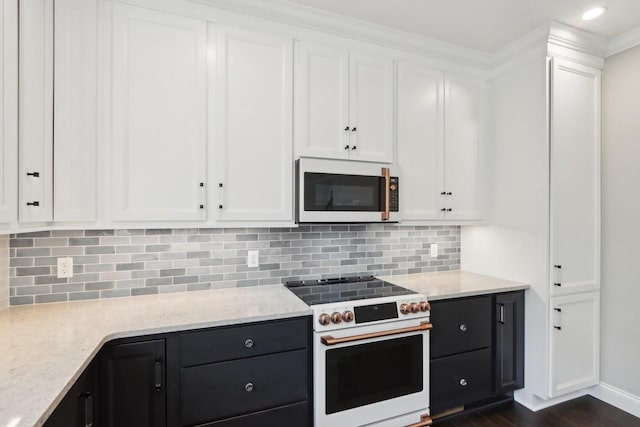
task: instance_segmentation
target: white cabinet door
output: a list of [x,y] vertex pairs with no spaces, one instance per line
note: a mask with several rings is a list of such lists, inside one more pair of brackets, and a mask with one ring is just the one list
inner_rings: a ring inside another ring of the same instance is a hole
[[350,52],[350,75],[349,120],[351,128],[350,134],[350,159],[355,160],[392,163],[393,159],[394,136],[393,127],[393,60],[387,57],[371,55],[357,52]]
[[113,7],[112,48],[112,152],[111,168],[113,220],[150,220],[183,221],[204,219],[204,189],[199,183],[206,183],[207,25],[203,21],[137,7],[115,3]]
[[457,220],[472,220],[480,218],[480,112],[482,96],[482,82],[450,74],[446,74],[445,85],[445,187],[442,191],[447,193],[444,197],[444,207],[448,210],[446,218]]
[[398,131],[397,152],[401,175],[400,184],[402,190],[400,201],[403,220],[414,221],[439,219],[441,215],[441,192],[444,187],[443,179],[444,153],[444,73],[420,66],[404,63],[398,63],[397,121]]
[[600,95],[601,80],[600,70],[555,58],[552,62],[551,85],[551,262],[552,266],[551,293],[556,294],[585,290],[598,289],[600,285]]
[[551,320],[550,373],[551,377],[550,386],[550,396],[554,397],[595,385],[599,380],[599,292],[592,292],[551,298]]
[[53,148],[53,49],[54,5],[52,0],[20,0],[19,7],[19,71],[19,221],[24,222],[47,222],[52,220],[53,208],[52,186]]
[[54,104],[55,113],[54,120],[54,221],[96,221],[96,155],[97,63],[97,0],[55,0],[55,61],[54,84],[55,91]]
[[217,183],[222,184],[218,205],[219,221],[291,221],[293,217],[293,147],[292,143],[293,39],[254,31],[219,26],[217,30],[216,89],[212,96],[215,101],[215,146]]
[[17,0],[3,1],[0,7],[0,58],[2,62],[0,66],[0,223],[16,222],[17,214],[17,194],[18,138],[17,134],[18,118],[18,94],[17,90],[18,80],[18,15]]
[[349,143],[349,82],[349,52],[345,49],[329,47],[309,42],[296,42],[295,58],[295,140],[297,156],[343,159],[348,158],[350,148]]

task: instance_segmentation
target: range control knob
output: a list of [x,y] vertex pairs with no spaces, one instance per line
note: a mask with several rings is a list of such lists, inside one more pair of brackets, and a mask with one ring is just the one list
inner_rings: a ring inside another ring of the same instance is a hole
[[409,305],[407,304],[401,304],[399,308],[400,312],[403,314],[408,314],[410,311]]
[[318,320],[320,324],[325,326],[331,323],[331,319],[329,315],[325,313],[324,313],[319,316]]
[[425,312],[430,310],[430,305],[429,303],[425,301],[420,301],[419,304],[420,311]]
[[346,311],[342,313],[342,318],[344,321],[345,322],[350,322],[354,320],[354,316],[353,312],[349,311]]
[[338,312],[335,312],[331,314],[331,321],[336,324],[341,323],[342,319],[342,314]]
[[420,310],[419,304],[417,303],[411,303],[410,306],[411,312],[414,313],[418,313]]

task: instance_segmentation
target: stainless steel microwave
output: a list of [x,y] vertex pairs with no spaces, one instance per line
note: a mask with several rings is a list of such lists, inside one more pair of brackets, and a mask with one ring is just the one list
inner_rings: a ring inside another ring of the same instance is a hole
[[399,180],[388,165],[338,160],[312,159],[303,158],[296,162],[296,215],[298,223],[354,223],[399,222]]

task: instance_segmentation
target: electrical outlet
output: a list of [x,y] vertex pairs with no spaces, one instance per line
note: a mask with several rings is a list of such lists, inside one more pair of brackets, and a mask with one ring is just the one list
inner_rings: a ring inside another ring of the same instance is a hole
[[248,251],[248,257],[247,264],[249,268],[259,267],[259,251],[255,250],[256,251]]
[[433,242],[430,246],[430,256],[433,258],[437,258],[438,256],[438,244],[434,243]]
[[73,257],[65,257],[63,258],[57,258],[57,278],[73,278]]

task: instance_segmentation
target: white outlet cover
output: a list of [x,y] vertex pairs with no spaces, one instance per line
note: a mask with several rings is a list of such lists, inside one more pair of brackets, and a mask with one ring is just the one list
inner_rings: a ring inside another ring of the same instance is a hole
[[73,278],[73,259],[74,258],[70,257],[57,258],[57,278]]
[[248,251],[247,265],[250,269],[251,268],[259,267],[259,251],[255,250],[256,251]]
[[432,243],[430,247],[430,256],[433,258],[437,258],[438,256],[438,244],[434,243]]

